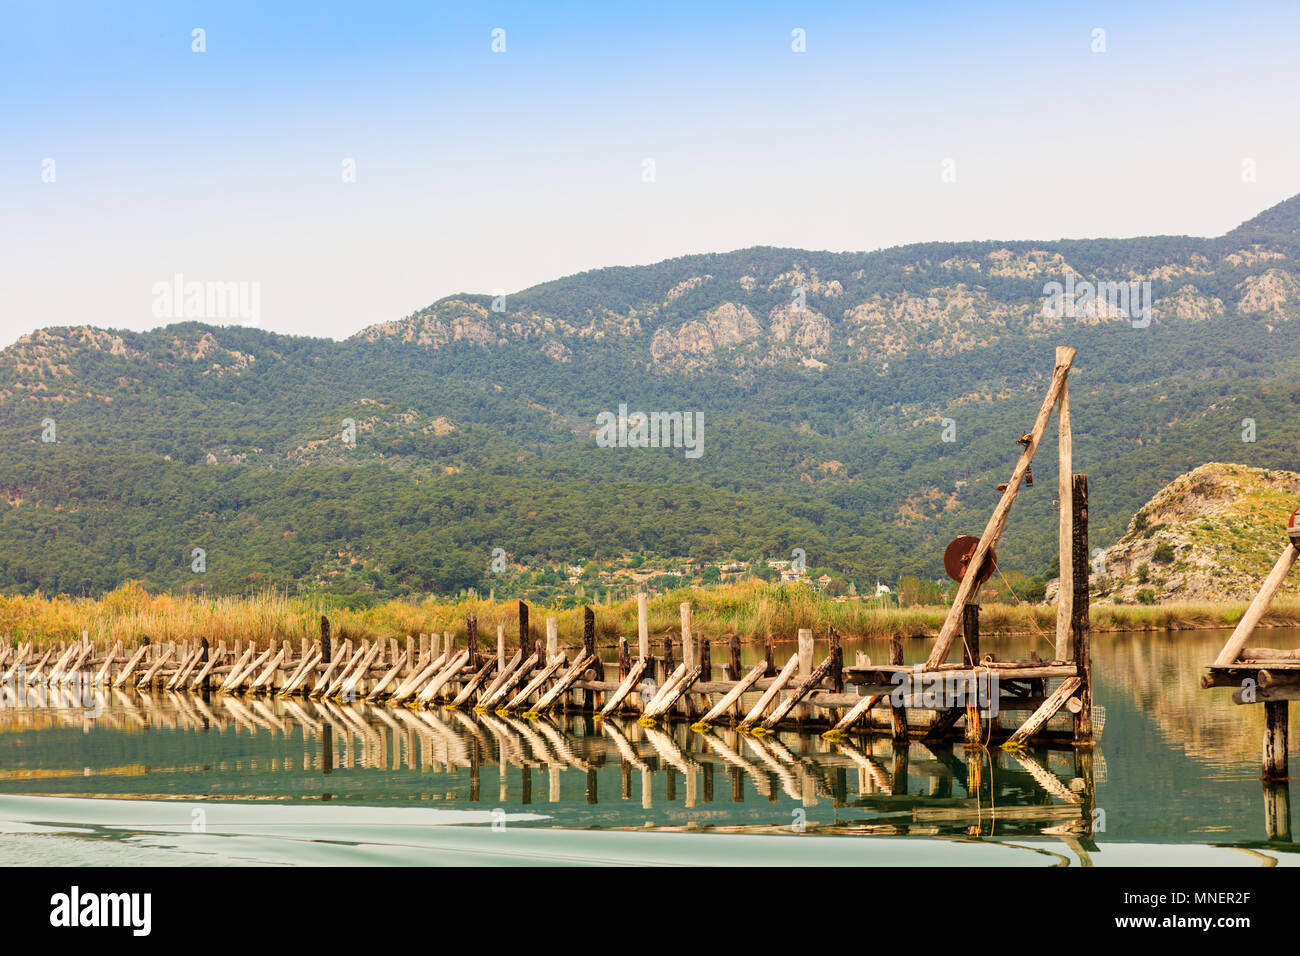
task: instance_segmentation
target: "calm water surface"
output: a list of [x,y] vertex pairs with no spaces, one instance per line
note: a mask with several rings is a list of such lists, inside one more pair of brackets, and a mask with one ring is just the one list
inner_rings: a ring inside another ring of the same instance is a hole
[[[1263,708],[1234,706],[1228,690],[1201,691],[1198,677],[1226,637],[1216,632],[1097,635],[1094,639],[1095,698],[1106,711],[1102,740],[1089,759],[1067,750],[1032,749],[1018,758],[996,749],[967,754],[961,746],[912,744],[906,755],[895,754],[888,738],[855,737],[838,744],[793,731],[756,739],[722,727],[701,735],[682,723],[656,727],[562,715],[534,721],[443,709],[429,711],[274,699],[108,691],[91,711],[53,693],[43,702],[8,697],[0,708],[0,863],[330,864],[371,863],[717,863],[1104,865],[1162,862],[1191,865],[1286,865],[1297,859],[1284,833],[1269,841],[1259,771]],[[1007,658],[1048,649],[1041,639],[985,639],[985,647]],[[1300,631],[1267,631],[1269,646],[1300,645]],[[846,645],[848,660],[857,649],[882,659],[883,644]],[[924,658],[929,641],[908,642],[907,662]]]

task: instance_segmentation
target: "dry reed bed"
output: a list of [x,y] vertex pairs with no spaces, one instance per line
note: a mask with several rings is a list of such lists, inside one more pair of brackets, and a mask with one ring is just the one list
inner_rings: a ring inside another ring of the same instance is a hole
[[[463,635],[466,614],[475,613],[483,639],[493,641],[497,625],[503,625],[513,641],[516,624],[516,602],[479,599],[390,601],[362,609],[341,608],[321,596],[292,596],[270,592],[251,597],[203,597],[151,594],[134,581],[98,598],[47,597],[40,595],[0,597],[0,635],[11,642],[66,639],[86,631],[95,640],[132,642],[143,634],[162,641],[192,640],[204,636],[215,642],[315,639],[321,614],[328,614],[337,635],[361,639],[447,631]],[[656,640],[679,629],[679,604],[689,599],[696,631],[715,639],[736,633],[745,641],[793,638],[799,628],[811,628],[820,636],[832,625],[847,638],[929,637],[939,631],[947,607],[872,608],[859,601],[832,601],[805,587],[747,581],[708,589],[684,589],[654,596],[650,602],[650,625]],[[1153,606],[1093,605],[1091,618],[1096,631],[1175,630],[1233,626],[1245,608],[1240,604],[1184,603]],[[1030,634],[1052,632],[1056,609],[1047,605],[994,605],[984,605],[981,618],[984,631],[999,634]],[[595,606],[599,641],[605,644],[636,633],[635,600]],[[581,639],[581,608],[551,609],[535,605],[531,622],[539,631],[546,615],[558,617],[562,642],[575,643]],[[1300,626],[1300,601],[1276,603],[1263,622],[1271,626]]]

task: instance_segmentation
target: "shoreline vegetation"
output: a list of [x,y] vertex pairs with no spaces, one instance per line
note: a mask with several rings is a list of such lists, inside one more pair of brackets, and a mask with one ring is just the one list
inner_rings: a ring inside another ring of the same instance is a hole
[[[32,595],[0,596],[0,639],[11,644],[69,639],[85,632],[94,640],[132,644],[145,634],[153,641],[184,641],[207,637],[214,646],[219,642],[318,639],[320,615],[329,616],[336,639],[404,638],[408,635],[449,632],[464,636],[466,615],[474,612],[484,646],[494,646],[497,625],[504,626],[509,643],[517,641],[517,601],[480,598],[392,600],[365,606],[347,598],[325,594],[297,595],[269,592],[249,597],[199,597],[147,592],[138,582],[129,582],[97,598]],[[811,628],[820,641],[832,625],[847,639],[926,638],[937,634],[947,612],[947,606],[871,607],[858,600],[835,600],[802,585],[772,585],[757,580],[708,588],[687,588],[651,595],[649,606],[651,637],[658,644],[669,633],[679,643],[680,603],[691,601],[694,631],[717,643],[735,632],[745,643],[762,642],[770,632],[775,641],[794,640],[799,628]],[[1233,627],[1244,612],[1245,603],[1185,603],[1158,605],[1092,605],[1091,619],[1094,632],[1183,630]],[[985,604],[981,614],[982,632],[992,635],[1054,634],[1056,607],[1044,604]],[[636,600],[626,599],[592,606],[596,614],[597,643],[610,647],[622,635],[636,646]],[[572,646],[581,642],[582,607],[559,609],[530,604],[532,632],[543,637],[545,617],[557,617],[561,644]],[[1300,626],[1300,600],[1278,601],[1264,618],[1263,626]]]

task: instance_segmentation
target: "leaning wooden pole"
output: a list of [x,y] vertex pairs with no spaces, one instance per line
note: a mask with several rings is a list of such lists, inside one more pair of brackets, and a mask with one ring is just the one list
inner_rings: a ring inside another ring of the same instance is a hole
[[1288,541],[1282,553],[1213,664],[1216,667],[1227,667],[1234,663],[1258,624],[1276,596],[1284,580],[1300,554],[1294,542]]
[[970,602],[980,576],[980,570],[990,550],[997,542],[1008,518],[1010,509],[1048,424],[1059,394],[1066,381],[1076,350],[1071,348],[1062,348],[1057,350],[1057,357],[1049,390],[1039,411],[1025,447],[1002,496],[981,536],[978,546],[959,585],[951,607],[926,663],[926,667],[933,668],[944,663],[961,628],[965,605]]
[[[1073,580],[1072,434],[1070,416],[1068,379],[1062,383],[1057,402],[1058,443],[1059,557],[1059,584],[1057,602],[1055,660],[1068,660],[1074,595]],[[1056,362],[1058,366],[1062,364],[1062,349],[1058,347]]]

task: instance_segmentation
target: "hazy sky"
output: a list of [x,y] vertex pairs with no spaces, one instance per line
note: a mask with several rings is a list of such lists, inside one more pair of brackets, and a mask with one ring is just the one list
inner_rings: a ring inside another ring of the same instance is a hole
[[[1300,68],[1295,53],[1300,4],[1117,3],[775,4],[753,1],[704,11],[698,3],[573,4],[75,2],[3,0],[0,24],[0,346],[45,324],[154,328],[154,284],[173,280],[259,283],[262,328],[340,338],[458,291],[514,290],[588,268],[760,245],[859,251],[921,240],[1217,234],[1300,190]],[[505,30],[505,52],[492,52],[495,28]],[[804,30],[806,52],[793,52],[793,30]],[[194,29],[203,29],[206,52],[193,53]],[[1243,161],[1252,162],[1256,181],[1243,182]],[[346,160],[355,162],[355,182],[343,181]],[[957,181],[941,180],[948,159]]]

